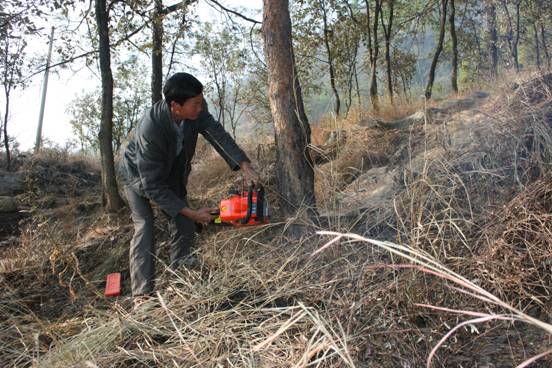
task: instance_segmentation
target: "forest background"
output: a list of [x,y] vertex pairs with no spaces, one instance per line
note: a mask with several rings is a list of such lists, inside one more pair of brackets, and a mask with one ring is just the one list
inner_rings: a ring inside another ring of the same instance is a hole
[[[346,114],[352,105],[370,107],[369,95],[396,96],[400,100],[419,100],[427,83],[436,44],[440,41],[440,14],[445,15],[448,29],[436,70],[435,93],[440,96],[454,89],[453,77],[463,88],[488,80],[500,69],[510,72],[531,66],[549,65],[547,18],[551,9],[545,1],[447,1],[446,14],[441,11],[444,3],[439,1],[317,1],[291,1],[295,53],[310,122],[317,123],[325,113]],[[9,84],[13,89],[7,105],[6,91],[1,95],[3,123],[8,117],[7,132],[19,149],[26,150],[34,146],[44,68],[51,26],[55,26],[54,49],[45,116],[44,136],[52,145],[89,151],[97,150],[96,137],[99,126],[99,97],[100,80],[97,54],[92,52],[97,44],[92,4],[77,1],[37,2],[8,1],[3,3],[3,56],[17,55],[17,60],[3,57],[4,85]],[[260,36],[260,23],[261,1],[240,5],[239,1],[221,3],[204,1],[172,2],[162,5],[181,7],[164,16],[163,55],[164,77],[177,70],[188,70],[199,76],[207,86],[207,94],[217,117],[232,129],[242,123],[242,133],[250,132],[254,123],[270,123],[261,82],[267,80]],[[115,146],[150,102],[151,20],[154,4],[143,1],[126,1],[112,7],[111,22],[113,68],[115,75]],[[455,63],[458,67],[457,76],[450,76]],[[227,11],[232,8],[244,17]],[[8,81],[12,72],[19,76]]]

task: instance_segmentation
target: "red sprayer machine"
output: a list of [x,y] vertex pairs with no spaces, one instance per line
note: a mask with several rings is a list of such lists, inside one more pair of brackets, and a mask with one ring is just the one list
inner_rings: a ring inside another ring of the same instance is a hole
[[237,227],[268,224],[268,204],[265,198],[265,194],[264,187],[260,185],[251,185],[248,190],[242,192],[235,190],[230,191],[230,197],[221,201],[219,206],[219,210],[213,223],[219,224],[223,223],[230,224]]

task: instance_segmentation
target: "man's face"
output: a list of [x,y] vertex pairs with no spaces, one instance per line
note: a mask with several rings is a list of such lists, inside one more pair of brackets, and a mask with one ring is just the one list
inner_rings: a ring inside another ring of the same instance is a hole
[[197,119],[199,115],[202,110],[203,102],[203,96],[204,95],[200,94],[196,96],[188,99],[183,104],[179,104],[174,101],[171,102],[171,106],[174,116],[181,120],[193,120]]

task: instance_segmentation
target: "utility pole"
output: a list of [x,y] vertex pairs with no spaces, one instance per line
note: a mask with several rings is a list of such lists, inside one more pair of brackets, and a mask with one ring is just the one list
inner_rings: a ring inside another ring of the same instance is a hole
[[37,132],[35,146],[35,153],[38,153],[40,149],[42,137],[42,129],[46,97],[48,81],[50,63],[53,45],[54,29],[52,26],[50,38],[49,48],[46,67],[43,84],[41,99],[41,103],[39,117]]

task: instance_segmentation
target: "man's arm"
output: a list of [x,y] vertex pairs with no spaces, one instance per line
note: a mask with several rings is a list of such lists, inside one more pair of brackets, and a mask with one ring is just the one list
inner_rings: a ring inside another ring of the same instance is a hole
[[247,182],[256,184],[260,183],[260,177],[259,175],[254,169],[249,161],[243,161],[240,165],[240,167]]
[[239,170],[244,162],[251,162],[247,156],[230,135],[224,129],[220,123],[215,120],[208,110],[207,104],[204,102],[203,110],[197,120],[199,132],[203,135],[234,171]]

